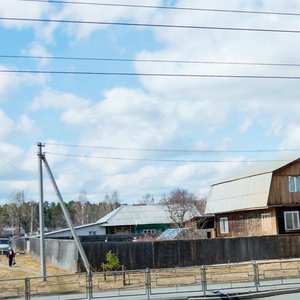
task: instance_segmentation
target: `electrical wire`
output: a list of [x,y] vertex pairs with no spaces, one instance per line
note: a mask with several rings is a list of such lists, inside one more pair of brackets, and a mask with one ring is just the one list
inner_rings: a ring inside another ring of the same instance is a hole
[[39,70],[18,70],[0,69],[0,73],[16,73],[39,74],[50,74],[73,75],[90,75],[123,76],[137,76],[160,77],[184,77],[189,78],[187,77],[194,78],[219,78],[242,79],[274,79],[295,80],[299,80],[300,76],[282,76],[260,75],[234,75],[212,74],[183,74],[161,73],[145,73],[123,72],[103,72],[81,71],[61,71]]
[[226,65],[236,65],[265,66],[296,67],[300,67],[300,64],[294,63],[275,63],[253,62],[242,62],[210,61],[188,60],[174,60],[152,59],[140,59],[118,58],[112,58],[90,57],[79,57],[57,56],[43,56],[21,55],[10,55],[0,54],[0,58],[6,58],[29,59],[43,59],[64,60],[68,60],[91,61],[107,61],[112,62],[110,61],[123,62],[134,62],[165,63],[169,63],[192,64],[203,64]]
[[164,6],[146,5],[134,4],[125,4],[111,3],[93,2],[71,1],[46,0],[17,0],[24,2],[37,2],[44,3],[61,4],[84,5],[98,6],[119,7],[139,8],[152,9],[178,10],[192,11],[213,12],[230,13],[253,14],[271,15],[292,16],[300,16],[300,13],[283,12],[261,11],[244,10],[222,9],[202,8],[190,7],[186,7]]
[[204,150],[184,149],[165,149],[143,148],[138,148],[118,147],[96,146],[87,145],[65,144],[57,143],[45,142],[42,144],[53,146],[57,146],[70,147],[94,149],[113,150],[137,151],[154,152],[164,152],[187,153],[249,153],[272,152],[300,152],[300,149],[267,149],[245,150],[220,150],[208,149]]
[[20,169],[28,160],[33,159],[35,158],[33,149],[32,148],[27,151],[24,152],[13,159],[7,162],[0,167],[0,180],[5,180],[9,179],[13,175],[20,171]]
[[150,27],[148,28],[156,27],[160,28],[187,29],[213,30],[236,31],[261,32],[276,33],[288,33],[299,34],[300,30],[276,29],[252,28],[230,27],[208,26],[186,25],[164,24],[137,23],[123,22],[92,21],[70,20],[53,19],[31,18],[6,17],[0,17],[0,20],[7,21],[18,21],[39,22],[60,23],[67,24],[71,24],[69,23],[75,24],[98,25],[125,26],[142,27]]
[[[12,178],[13,176],[15,180],[15,178],[17,174],[20,174],[20,168],[24,166],[26,162],[30,161],[31,160],[33,161],[37,158],[33,156],[32,157],[28,157],[23,160],[18,166],[16,166],[10,170],[5,172],[2,172],[0,175],[0,181],[6,181]],[[23,173],[25,172],[23,171],[22,171]]]
[[247,163],[252,162],[271,162],[290,161],[285,159],[279,160],[247,160],[243,161],[231,160],[189,160],[171,159],[167,159],[135,158],[116,157],[98,156],[94,156],[78,154],[68,154],[53,152],[45,152],[46,154],[58,156],[72,157],[79,158],[100,159],[109,160],[130,161],[137,161],[158,162],[165,162],[186,163],[226,163],[243,162]]

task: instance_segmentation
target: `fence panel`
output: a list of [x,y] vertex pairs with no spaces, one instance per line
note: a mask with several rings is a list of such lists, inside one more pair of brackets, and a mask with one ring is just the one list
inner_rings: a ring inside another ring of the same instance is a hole
[[0,295],[0,299],[24,297],[25,293],[25,279],[23,278],[19,279],[0,279],[0,291],[1,291]]
[[86,273],[81,273],[79,274],[65,275],[47,276],[45,281],[43,277],[37,277],[29,278],[30,293],[31,297],[40,296],[40,297],[44,296],[55,295],[66,295],[63,299],[86,299]]
[[130,271],[123,270],[119,271],[115,271],[99,272],[93,273],[92,282],[93,298],[111,298],[125,296],[133,294],[136,296],[139,295],[146,295],[145,278],[145,270],[132,270]]
[[256,289],[255,280],[255,271],[254,266],[251,262],[246,264],[236,264],[213,266],[206,266],[206,282],[207,290],[228,290],[232,289],[237,290],[241,290],[241,291],[245,289],[249,290],[249,288],[254,290]]
[[191,292],[189,293],[198,292],[202,292],[202,275],[200,267],[192,267],[190,268],[184,268],[162,269],[153,269],[149,271],[150,281],[150,294],[152,295],[163,294],[178,293],[182,293]]
[[300,285],[300,260],[285,260],[287,261],[267,262],[261,262],[257,264],[258,268],[259,280],[259,286],[263,288],[264,287],[274,286],[279,285]]
[[134,297],[139,296],[144,299],[149,299],[162,295],[171,294],[200,295],[212,294],[221,291],[235,293],[265,291],[272,291],[278,289],[300,288],[300,259],[294,260],[287,260],[217,265],[209,265],[198,267],[154,269],[138,270],[124,270],[111,272],[94,272],[90,274],[83,273],[79,273],[68,275],[47,276],[45,281],[43,277],[37,277],[14,279],[0,279],[0,299],[16,299],[18,298],[28,300],[37,297],[40,299],[74,299],[107,299],[120,298],[124,296],[129,296]]

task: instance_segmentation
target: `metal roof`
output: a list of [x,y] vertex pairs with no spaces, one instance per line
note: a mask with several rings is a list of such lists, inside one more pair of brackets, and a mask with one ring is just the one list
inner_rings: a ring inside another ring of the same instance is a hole
[[135,225],[158,224],[169,224],[173,223],[170,218],[170,214],[167,207],[164,205],[123,205],[118,208],[104,217],[97,221],[97,223],[107,227],[110,226],[118,226]]
[[218,213],[245,209],[266,207],[268,199],[269,191],[272,177],[272,173],[268,173],[259,175],[228,182],[212,186],[208,198],[206,209],[206,213]]
[[267,207],[268,200],[271,183],[273,172],[299,159],[299,154],[284,158],[266,162],[261,162],[244,169],[221,181],[212,185],[208,197],[205,214],[214,213],[212,214],[218,213],[243,210],[248,209]]
[[[51,236],[53,234],[61,233],[69,231],[71,232],[71,229],[69,228],[66,228],[58,230],[45,233],[45,236]],[[76,229],[76,230],[84,228],[92,227],[97,226],[99,226],[99,224],[95,223],[88,223],[90,224],[86,224],[73,227]],[[40,234],[36,235],[39,236],[39,235]]]
[[214,185],[244,178],[261,174],[269,173],[279,169],[299,159],[300,158],[300,154],[298,154],[300,153],[294,154],[277,159],[255,163],[235,172],[227,177],[217,181],[217,182],[212,185]]

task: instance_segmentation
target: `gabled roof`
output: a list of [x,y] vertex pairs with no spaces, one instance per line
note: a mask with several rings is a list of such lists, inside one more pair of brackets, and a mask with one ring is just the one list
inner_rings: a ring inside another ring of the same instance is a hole
[[[66,228],[58,230],[45,233],[45,236],[50,236],[54,234],[61,233],[69,231],[71,232],[71,229],[69,228]],[[88,223],[90,224],[86,224],[73,227],[76,229],[76,230],[86,228],[92,227],[99,224],[93,223]]]
[[113,226],[140,225],[153,224],[169,224],[173,223],[170,218],[170,214],[167,207],[164,205],[123,205],[118,208],[96,222],[106,227]]
[[300,156],[299,154],[284,158],[266,162],[261,162],[253,165],[241,171],[236,173],[229,177],[212,185],[209,194],[205,213],[218,213],[243,210],[248,209],[263,208],[267,207],[269,194],[273,172],[282,168],[298,160]]
[[237,180],[248,177],[255,176],[268,173],[271,173],[283,167],[284,167],[300,158],[300,154],[298,153],[296,154],[295,154],[284,157],[277,159],[266,161],[259,162],[248,166],[240,170],[235,172],[227,177],[220,180],[213,184],[214,185],[220,184],[223,183],[230,181]]

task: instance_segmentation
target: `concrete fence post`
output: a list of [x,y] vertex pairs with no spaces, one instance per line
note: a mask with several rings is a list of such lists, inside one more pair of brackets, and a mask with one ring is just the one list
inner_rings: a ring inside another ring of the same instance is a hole
[[149,268],[146,268],[145,275],[145,284],[147,299],[148,300],[150,299],[151,289],[151,277]]
[[24,281],[24,296],[25,300],[30,300],[30,279],[26,277]]
[[203,295],[206,296],[207,286],[206,271],[206,266],[204,265],[202,265],[200,269],[201,269],[201,283],[202,287]]
[[254,280],[254,284],[256,292],[260,291],[259,290],[259,273],[258,266],[256,262],[253,262],[253,266]]

